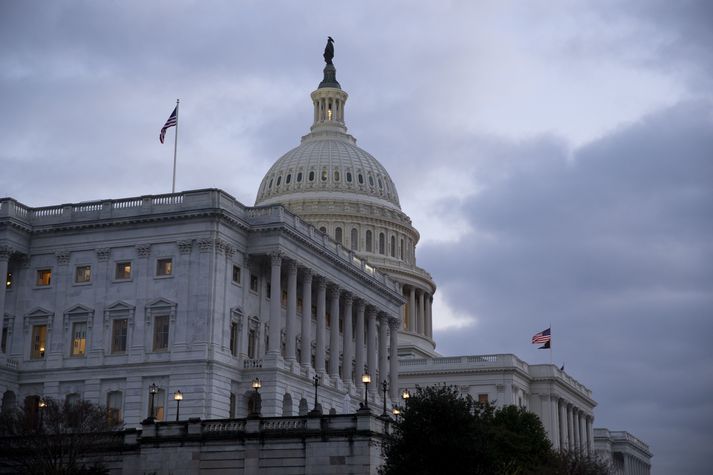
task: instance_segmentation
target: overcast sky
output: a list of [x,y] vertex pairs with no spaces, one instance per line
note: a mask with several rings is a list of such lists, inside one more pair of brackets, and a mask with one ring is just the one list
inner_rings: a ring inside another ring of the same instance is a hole
[[399,189],[402,207],[422,234],[416,257],[439,284],[434,313],[438,350],[446,355],[514,353],[531,363],[549,362],[549,354],[529,344],[530,336],[552,324],[554,362],[591,389],[597,402],[595,426],[632,432],[651,445],[655,474],[695,474],[709,471],[713,430],[713,1],[432,1],[366,2],[8,1],[0,1],[0,196],[11,196],[30,206],[170,192],[173,132],[162,146],[157,133],[180,97],[178,189],[219,187],[251,205],[264,172],[308,131],[312,116],[309,94],[321,80],[322,52],[327,34],[335,38],[337,78],[350,96],[346,110],[347,125],[361,146],[383,162]]

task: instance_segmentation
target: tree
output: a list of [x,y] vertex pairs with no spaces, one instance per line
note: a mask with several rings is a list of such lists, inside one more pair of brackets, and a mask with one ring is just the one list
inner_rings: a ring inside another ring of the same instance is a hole
[[608,473],[605,467],[587,458],[553,451],[544,429],[538,417],[525,409],[514,406],[496,408],[493,404],[476,402],[470,395],[461,395],[456,388],[443,385],[420,388],[412,395],[402,413],[402,418],[384,444],[385,465],[380,469],[383,475],[456,473],[477,475],[484,474],[522,475],[551,474],[604,475]]
[[105,473],[104,469],[97,465],[90,467],[83,465],[85,458],[93,452],[99,451],[117,441],[118,432],[113,432],[118,426],[110,411],[84,400],[59,402],[50,398],[36,401],[28,400],[22,408],[3,412],[0,418],[0,465],[22,473],[31,474],[92,474]]

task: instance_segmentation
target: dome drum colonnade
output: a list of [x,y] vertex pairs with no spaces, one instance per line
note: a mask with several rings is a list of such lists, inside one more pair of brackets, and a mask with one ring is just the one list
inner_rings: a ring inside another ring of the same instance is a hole
[[[316,373],[320,376],[321,383],[356,394],[361,375],[365,372],[371,375],[374,382],[388,381],[391,400],[397,400],[398,380],[397,331],[400,325],[399,319],[386,313],[364,299],[356,297],[307,267],[298,265],[297,261],[288,258],[281,252],[269,253],[271,275],[268,344],[262,367],[266,368],[283,365],[292,370],[299,368],[303,375],[311,377]],[[282,268],[286,266],[286,310],[284,320],[282,316]],[[316,325],[314,335],[311,326],[312,299],[315,294]],[[302,319],[298,322],[298,279],[301,283]],[[281,340],[283,328],[286,336],[283,355]],[[375,397],[377,385],[373,384],[369,390]],[[297,346],[298,323],[300,328],[299,351]],[[311,357],[313,344],[315,349],[313,366]],[[255,366],[250,361],[246,361],[245,367]]]

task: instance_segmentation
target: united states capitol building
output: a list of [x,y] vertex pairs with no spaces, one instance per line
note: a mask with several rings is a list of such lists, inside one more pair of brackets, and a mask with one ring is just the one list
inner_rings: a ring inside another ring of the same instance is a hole
[[[3,409],[22,404],[38,404],[41,398],[85,399],[107,406],[126,427],[135,428],[150,415],[160,422],[178,420],[176,392],[181,391],[180,420],[238,420],[258,411],[264,417],[304,418],[314,407],[335,417],[356,413],[366,399],[375,414],[402,404],[402,390],[444,382],[479,400],[525,407],[539,415],[555,448],[566,448],[605,456],[624,473],[648,473],[651,454],[643,442],[593,428],[595,401],[589,388],[552,364],[531,365],[512,354],[440,357],[433,336],[433,297],[437,287],[430,274],[416,264],[419,234],[400,205],[397,188],[384,167],[348,134],[345,118],[348,94],[339,85],[334,67],[329,60],[318,88],[312,93],[313,123],[299,145],[279,158],[263,177],[254,206],[246,206],[221,189],[207,189],[34,208],[10,198],[0,199],[0,253],[2,340],[0,359],[0,391]],[[372,377],[369,386],[362,383],[363,373]]]

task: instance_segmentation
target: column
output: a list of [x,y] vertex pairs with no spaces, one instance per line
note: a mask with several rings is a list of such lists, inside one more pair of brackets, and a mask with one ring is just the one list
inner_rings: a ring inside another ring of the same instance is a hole
[[281,267],[282,257],[280,253],[273,253],[271,256],[271,282],[270,301],[269,336],[268,353],[276,355],[280,355],[281,323],[281,287],[280,283],[281,275]]
[[[6,291],[6,282],[9,260],[12,250],[8,247],[0,247],[0,328],[1,328],[4,315]],[[17,277],[15,275],[15,286],[18,286]]]
[[587,420],[587,450],[589,455],[593,455],[593,435],[592,431],[593,417],[588,415]]
[[352,376],[352,365],[354,344],[352,334],[352,313],[353,299],[351,293],[345,293],[343,298],[344,302],[343,327],[343,357],[342,380],[347,385],[353,381]]
[[295,261],[288,262],[287,299],[286,328],[286,359],[291,362],[295,361],[296,351],[296,336],[297,314],[297,266]]
[[322,374],[326,372],[325,363],[325,338],[326,316],[325,312],[326,302],[326,281],[323,277],[319,277],[317,285],[318,287],[316,308],[317,306],[316,344],[315,364],[317,372]]
[[311,329],[312,299],[312,273],[310,269],[304,269],[303,276],[302,291],[302,309],[301,342],[301,364],[306,371],[311,366],[311,342],[312,344]]
[[380,384],[384,381],[388,381],[388,363],[387,342],[388,334],[387,336],[388,321],[388,317],[382,313],[379,317],[379,379],[378,383]]
[[579,410],[575,408],[572,413],[573,425],[573,437],[574,441],[573,450],[579,452],[581,448],[580,443],[581,443],[579,437],[580,437],[579,422]]
[[365,355],[364,346],[365,324],[364,320],[365,314],[365,303],[363,300],[359,300],[357,304],[356,313],[355,338],[355,378],[358,384],[361,380],[361,375],[363,374],[365,367]]
[[553,448],[558,449],[560,448],[560,440],[559,429],[560,427],[559,420],[558,399],[551,395],[549,404],[552,417],[552,432],[551,437]]
[[561,399],[559,403],[560,421],[559,419],[560,427],[560,449],[568,450],[569,446],[568,442],[567,419],[567,407],[565,402]]
[[573,418],[573,408],[571,404],[567,404],[567,421],[568,427],[567,431],[568,435],[568,449],[573,452],[575,448],[574,441]]
[[376,344],[376,317],[377,313],[375,307],[370,307],[367,311],[367,371],[372,378],[372,383],[370,386],[370,390],[373,394],[377,385],[376,376],[376,369],[377,371],[376,362],[377,351]]
[[329,375],[336,381],[339,377],[340,344],[339,339],[339,308],[340,310],[339,299],[340,291],[338,286],[335,285],[330,288],[330,316],[331,320],[330,324],[330,348]]
[[411,332],[416,332],[416,314],[417,316],[416,307],[416,291],[415,287],[411,286],[409,295],[408,316],[408,330]]
[[579,416],[579,442],[580,440],[579,448],[581,454],[587,453],[586,434],[586,422],[584,413],[580,411]]
[[391,401],[399,401],[398,384],[399,365],[398,354],[398,330],[401,324],[398,318],[389,318],[390,342],[390,376],[389,381]]
[[425,297],[423,291],[418,291],[418,303],[417,332],[422,335],[425,334],[425,324],[424,326],[425,318]]
[[432,338],[432,304],[433,298],[430,294],[426,294],[425,317],[425,335],[430,338]]

